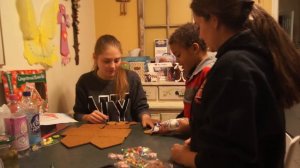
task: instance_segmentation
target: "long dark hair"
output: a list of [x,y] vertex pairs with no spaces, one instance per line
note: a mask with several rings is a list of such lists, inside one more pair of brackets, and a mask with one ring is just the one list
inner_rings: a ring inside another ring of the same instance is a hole
[[[99,37],[95,45],[94,52],[94,56],[97,57],[103,53],[109,46],[113,46],[119,49],[119,50],[122,54],[122,50],[120,41],[113,36],[111,35],[104,35]],[[120,66],[116,73],[115,80],[114,79],[115,85],[115,91],[118,95],[121,98],[125,98],[126,91],[127,93],[129,89],[129,85],[127,79],[126,71]],[[96,61],[94,63],[94,70],[97,71],[98,69],[98,67]]]
[[300,55],[289,37],[276,21],[262,8],[257,5],[253,5],[254,1],[249,0],[193,0],[190,7],[195,15],[203,17],[208,20],[211,15],[215,15],[224,25],[234,30],[237,30],[249,27],[256,36],[268,49],[272,55],[272,61],[274,64],[274,71],[276,74],[276,82],[274,90],[279,101],[281,107],[288,108],[296,103],[300,102],[300,74],[299,76],[300,68]]
[[235,30],[241,29],[246,21],[252,9],[253,4],[254,2],[250,0],[193,0],[190,6],[194,14],[204,17],[206,20],[210,19],[210,15],[215,15],[219,20],[221,22],[228,27]]

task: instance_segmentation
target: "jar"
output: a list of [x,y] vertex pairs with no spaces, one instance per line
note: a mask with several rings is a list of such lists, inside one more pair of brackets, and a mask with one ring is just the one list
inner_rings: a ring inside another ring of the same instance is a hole
[[0,135],[0,168],[19,168],[18,158],[18,154],[16,150],[14,149],[13,148],[11,144],[13,140],[14,139],[9,136],[5,135]]

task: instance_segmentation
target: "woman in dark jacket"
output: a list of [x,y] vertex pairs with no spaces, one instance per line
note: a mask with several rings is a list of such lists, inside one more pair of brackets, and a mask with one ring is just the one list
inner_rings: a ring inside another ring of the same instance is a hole
[[208,75],[201,99],[201,103],[193,102],[190,122],[192,135],[190,140],[183,145],[175,144],[171,149],[173,161],[188,167],[213,168],[219,167],[234,168],[278,168],[283,167],[285,147],[285,129],[284,108],[288,108],[300,101],[300,64],[300,56],[288,37],[272,17],[261,8],[254,5],[254,1],[248,0],[193,0],[191,6],[194,16],[195,23],[200,26],[200,35],[212,51],[217,51],[217,60]]

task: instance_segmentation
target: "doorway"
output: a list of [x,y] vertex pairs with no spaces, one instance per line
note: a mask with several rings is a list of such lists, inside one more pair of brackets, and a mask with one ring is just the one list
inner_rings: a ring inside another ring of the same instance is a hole
[[278,0],[278,21],[279,23],[283,28],[290,36],[291,39],[297,48],[300,50],[300,1],[298,0]]

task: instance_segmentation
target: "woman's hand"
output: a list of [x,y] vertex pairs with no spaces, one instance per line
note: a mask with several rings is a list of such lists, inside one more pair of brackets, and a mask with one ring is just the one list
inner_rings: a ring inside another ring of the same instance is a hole
[[152,117],[148,114],[143,114],[141,118],[142,124],[142,125],[144,128],[148,126],[152,128],[154,127],[154,125],[155,121],[150,118]]
[[84,115],[82,119],[85,121],[89,122],[94,124],[105,123],[108,118],[108,116],[102,113],[97,110],[93,111],[92,113]]
[[195,160],[196,154],[196,153],[191,151],[189,146],[187,145],[174,144],[171,149],[171,159],[175,162],[181,165],[183,165],[187,167],[196,167],[194,160]]
[[189,146],[191,141],[191,138],[189,138],[184,141],[184,145]]

